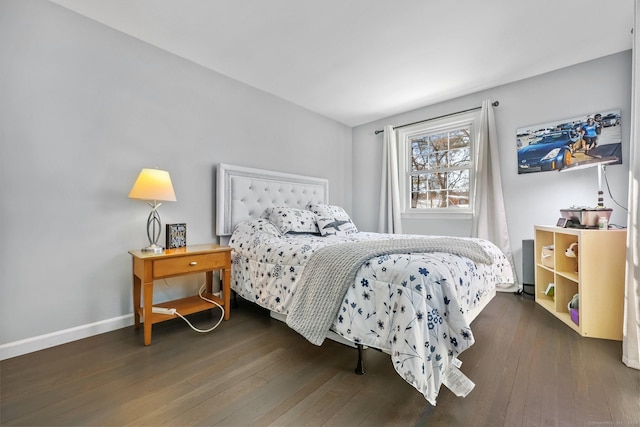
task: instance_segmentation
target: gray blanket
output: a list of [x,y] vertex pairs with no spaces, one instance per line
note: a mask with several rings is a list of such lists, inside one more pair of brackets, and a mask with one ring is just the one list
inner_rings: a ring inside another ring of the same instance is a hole
[[462,238],[443,237],[441,238],[415,239],[399,239],[353,242],[344,243],[320,249],[311,256],[302,273],[286,320],[288,326],[297,331],[315,345],[321,345],[338,313],[340,306],[349,286],[353,284],[358,270],[367,260],[382,255],[402,253],[446,252],[459,255],[480,263],[490,264],[492,260],[483,248],[476,242]]

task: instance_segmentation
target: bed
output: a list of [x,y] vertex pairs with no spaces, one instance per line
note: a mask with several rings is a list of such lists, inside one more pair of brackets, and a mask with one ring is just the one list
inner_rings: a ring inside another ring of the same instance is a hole
[[328,181],[324,179],[223,164],[217,167],[216,204],[216,231],[222,242],[233,247],[231,287],[236,294],[271,311],[272,317],[283,321],[314,344],[321,345],[325,337],[359,348],[358,367],[362,370],[361,350],[371,347],[388,353],[398,374],[421,393],[433,406],[443,383],[459,396],[465,396],[474,386],[460,371],[457,356],[475,343],[470,324],[495,295],[496,286],[514,282],[512,269],[507,259],[497,247],[488,241],[440,236],[393,235],[361,232],[341,207],[329,204]]

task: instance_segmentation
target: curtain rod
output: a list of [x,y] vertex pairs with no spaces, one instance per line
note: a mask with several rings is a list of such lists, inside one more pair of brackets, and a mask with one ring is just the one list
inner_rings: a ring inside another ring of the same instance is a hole
[[[456,112],[443,115],[406,124],[394,127],[393,130],[400,128],[410,126],[416,124],[434,120],[451,116],[467,112],[478,110],[482,108],[482,106],[472,108]],[[499,101],[495,101],[491,104],[495,107],[499,106]],[[375,133],[376,135],[380,133],[384,132],[384,130],[376,130]]]

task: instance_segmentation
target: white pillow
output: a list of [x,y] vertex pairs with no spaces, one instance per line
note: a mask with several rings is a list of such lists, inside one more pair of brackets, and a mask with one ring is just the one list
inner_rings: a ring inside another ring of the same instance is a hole
[[234,235],[236,232],[240,233],[252,235],[259,232],[267,234],[271,236],[281,238],[282,234],[278,228],[273,224],[266,219],[262,218],[257,219],[244,221],[237,224],[234,229]]
[[321,236],[334,235],[347,235],[359,232],[357,228],[345,210],[340,206],[320,204],[310,204],[306,207],[316,215],[316,220]]
[[285,234],[290,232],[307,233],[313,233],[318,234],[319,230],[316,221],[316,217],[313,212],[306,210],[282,206],[283,207],[273,207],[265,209],[262,217],[265,218],[279,229],[282,234]]

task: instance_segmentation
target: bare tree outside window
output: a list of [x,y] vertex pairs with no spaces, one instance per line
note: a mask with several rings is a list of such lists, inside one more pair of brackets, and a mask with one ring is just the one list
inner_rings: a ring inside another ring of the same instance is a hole
[[472,165],[471,134],[471,126],[467,125],[443,131],[421,134],[410,137],[409,142],[411,157],[410,176],[411,208],[420,209],[461,208],[470,208],[471,172]]

